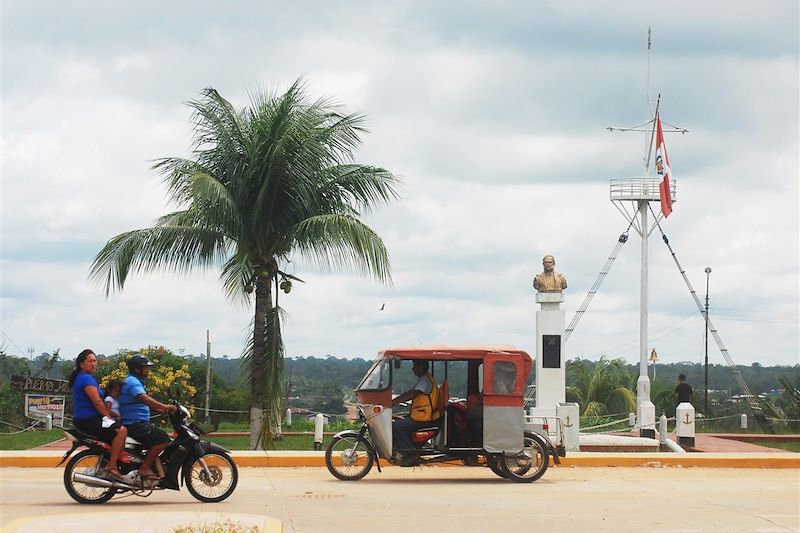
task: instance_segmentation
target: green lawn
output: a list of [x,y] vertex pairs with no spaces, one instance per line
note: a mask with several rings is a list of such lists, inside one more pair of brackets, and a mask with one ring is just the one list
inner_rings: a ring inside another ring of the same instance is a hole
[[[28,431],[16,434],[0,434],[0,450],[22,450],[31,449],[64,438],[64,432],[60,429],[54,429],[50,431]],[[313,450],[313,435],[291,435],[274,441],[274,450]],[[220,445],[229,450],[249,450],[249,436],[231,436],[229,437],[220,437],[206,438]],[[326,435],[323,439],[323,446],[327,445],[332,436]],[[291,429],[297,431],[313,431],[313,425],[311,428]],[[247,431],[246,427],[235,429],[239,431]],[[326,426],[326,431],[330,431]]]
[[788,451],[795,452],[800,452],[800,441],[787,441],[757,440],[747,441],[753,444],[761,446],[776,448]]
[[[22,450],[34,448],[64,438],[64,432],[60,429],[55,429],[48,431],[31,431],[15,434],[0,434],[0,450]],[[274,441],[274,450],[313,450],[313,435],[292,435]],[[216,437],[208,439],[229,450],[249,450],[249,436],[232,436],[230,437]],[[800,452],[800,442],[796,441],[779,442],[767,440],[759,440],[755,441],[747,441],[758,445],[782,449],[793,452]],[[327,435],[323,437],[323,448],[330,442],[331,436]],[[236,428],[241,431],[247,428]]]
[[64,432],[60,429],[55,429],[48,431],[30,431],[14,434],[0,434],[0,450],[24,450],[34,448],[64,438]]
[[[285,436],[279,440],[274,440],[274,450],[297,450],[314,451],[313,435],[303,435],[301,436]],[[249,450],[249,436],[233,437],[214,437],[207,439],[229,450]],[[330,442],[331,436],[323,436],[323,449]]]

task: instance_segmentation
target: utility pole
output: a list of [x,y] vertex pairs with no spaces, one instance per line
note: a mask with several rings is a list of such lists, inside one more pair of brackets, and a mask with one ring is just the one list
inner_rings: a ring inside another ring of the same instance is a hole
[[707,417],[709,413],[708,404],[708,344],[709,322],[709,280],[712,270],[709,266],[704,269],[707,276],[704,317],[705,321],[704,348],[705,355],[704,358],[704,383],[705,387],[704,404],[704,413]]
[[285,387],[284,407],[289,408],[289,395],[291,391],[292,385],[292,371],[293,369],[291,365],[289,365],[289,373],[288,380]]
[[210,403],[211,375],[211,351],[210,332],[207,328],[207,358],[206,381],[205,408],[205,418],[207,423],[210,419],[209,415]]

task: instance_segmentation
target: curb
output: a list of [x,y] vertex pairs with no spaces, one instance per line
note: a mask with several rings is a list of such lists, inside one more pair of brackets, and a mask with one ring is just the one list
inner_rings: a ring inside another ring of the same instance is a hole
[[757,468],[780,469],[800,469],[800,454],[792,453],[771,453],[767,454],[751,453],[687,453],[683,454],[667,452],[649,453],[605,453],[578,452],[570,454],[561,460],[561,467],[689,467],[712,468]]
[[[573,452],[561,460],[561,467],[691,467],[714,468],[753,468],[800,469],[800,454],[790,452],[765,454],[751,453],[690,453],[682,454],[665,452],[617,453]],[[324,452],[310,451],[238,451],[230,453],[238,467],[325,467]],[[0,467],[56,467],[65,452],[39,451],[24,450],[26,451],[0,451]],[[381,467],[394,467],[382,460]]]

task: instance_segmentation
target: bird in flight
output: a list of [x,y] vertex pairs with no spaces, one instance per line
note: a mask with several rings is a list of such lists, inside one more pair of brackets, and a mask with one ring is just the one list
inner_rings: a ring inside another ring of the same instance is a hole
[[385,308],[385,304],[384,302],[379,310],[380,311],[384,310]]

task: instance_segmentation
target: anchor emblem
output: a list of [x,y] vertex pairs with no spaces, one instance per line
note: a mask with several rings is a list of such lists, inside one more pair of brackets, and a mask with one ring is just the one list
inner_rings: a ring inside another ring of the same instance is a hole
[[573,426],[575,424],[570,423],[570,416],[567,416],[565,420],[564,426],[568,428]]
[[689,424],[693,423],[693,420],[690,420],[689,417],[689,413],[685,413],[685,418],[684,423],[688,425]]

